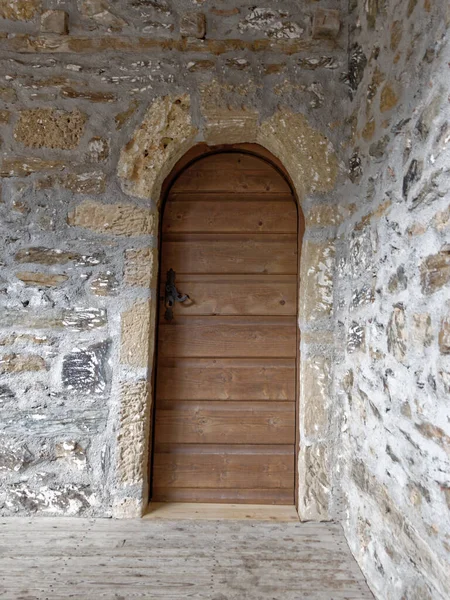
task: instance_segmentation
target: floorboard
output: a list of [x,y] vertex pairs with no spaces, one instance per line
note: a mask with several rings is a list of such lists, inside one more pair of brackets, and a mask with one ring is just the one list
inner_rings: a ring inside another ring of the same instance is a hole
[[210,508],[207,520],[168,518],[117,521],[106,519],[40,518],[0,518],[0,598],[11,600],[61,600],[70,598],[80,600],[100,599],[117,600],[139,599],[156,600],[374,600],[348,548],[340,526],[333,523],[300,523],[294,520],[272,522],[256,518],[245,520],[212,520]]

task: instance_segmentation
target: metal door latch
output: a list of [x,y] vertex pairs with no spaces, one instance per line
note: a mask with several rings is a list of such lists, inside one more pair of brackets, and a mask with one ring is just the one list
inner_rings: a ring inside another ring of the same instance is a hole
[[182,295],[178,291],[176,287],[175,282],[176,273],[175,273],[172,268],[167,272],[167,276],[165,288],[165,308],[166,308],[164,317],[166,321],[170,322],[173,318],[173,309],[175,302],[184,302],[190,297],[186,294]]

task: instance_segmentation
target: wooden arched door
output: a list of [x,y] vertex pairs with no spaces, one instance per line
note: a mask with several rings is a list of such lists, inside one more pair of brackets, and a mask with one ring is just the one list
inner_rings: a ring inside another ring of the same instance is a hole
[[[267,160],[246,152],[228,151],[208,155],[195,161],[180,174],[168,192],[162,219],[161,273],[152,480],[152,501],[294,504],[296,398],[298,227],[297,207],[290,186],[278,170]],[[172,321],[163,304],[167,272],[171,269],[176,273],[175,284],[179,293],[190,295],[185,302],[175,302]]]

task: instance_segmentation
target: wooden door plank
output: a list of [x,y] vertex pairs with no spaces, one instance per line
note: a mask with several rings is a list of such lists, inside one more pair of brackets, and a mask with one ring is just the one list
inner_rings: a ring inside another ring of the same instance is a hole
[[293,401],[295,397],[295,359],[223,359],[213,358],[209,359],[187,358],[165,359],[161,357],[157,373],[157,401],[178,399],[189,400],[207,400],[211,398],[219,400],[250,400]]
[[[189,294],[189,298],[186,302],[177,304],[174,309],[175,314],[180,316],[201,315],[288,315],[295,316],[297,312],[297,285],[295,276],[263,276],[259,275],[245,276],[238,280],[234,280],[229,276],[193,276],[177,274],[176,281],[177,288],[180,292]],[[160,310],[160,320],[164,322],[164,310]]]
[[214,401],[208,402],[178,401],[166,401],[159,403],[156,413],[156,432],[155,443],[203,444],[293,444],[295,437],[295,403],[291,402],[230,402]]
[[172,187],[172,192],[231,192],[244,194],[248,191],[262,193],[291,193],[289,185],[279,174],[275,169],[262,168],[258,169],[247,169],[236,172],[228,170],[208,170],[199,168],[195,169],[191,168],[182,173],[179,178]]
[[180,274],[185,273],[242,273],[297,274],[297,239],[295,235],[286,234],[167,234],[163,237],[162,252],[162,272],[164,273],[171,268]]
[[[289,488],[281,489],[256,489],[252,490],[238,489],[214,488],[173,488],[154,487],[152,495],[152,501],[163,503],[169,502],[184,503],[214,503],[222,505],[232,503],[250,505],[294,505],[294,493],[292,483]],[[233,513],[235,518],[251,518],[248,512],[236,510]],[[214,513],[218,519],[220,514],[222,518],[230,518],[218,508]]]
[[169,445],[156,446],[153,468],[158,481],[158,485],[164,488],[197,488],[266,489],[287,489],[291,488],[294,465],[294,446],[232,446],[210,445],[206,444]]
[[197,196],[184,194],[180,195],[180,200],[173,199],[165,206],[163,221],[163,232],[186,232],[193,233],[197,232],[216,233],[295,233],[297,228],[297,209],[291,195],[284,196],[284,200],[263,200],[264,196],[254,198],[247,200],[238,197],[233,200],[213,197],[203,200]]
[[186,317],[177,315],[171,323],[161,323],[159,329],[159,352],[162,357],[170,356],[187,357],[259,357],[292,358],[296,356],[296,317],[256,317],[252,316],[242,317]]

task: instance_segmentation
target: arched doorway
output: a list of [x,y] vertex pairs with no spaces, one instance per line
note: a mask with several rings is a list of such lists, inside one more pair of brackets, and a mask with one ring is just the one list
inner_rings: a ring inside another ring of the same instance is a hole
[[[297,372],[299,343],[297,325],[298,268],[302,229],[292,188],[274,159],[261,148],[248,146],[223,147],[205,154],[194,151],[192,159],[188,156],[174,172],[164,193],[161,224],[160,280],[154,427],[152,455],[151,499],[155,501],[272,504],[294,504],[296,485],[298,376]],[[166,281],[171,268],[176,275],[174,283],[179,293],[189,295],[185,302],[176,302],[167,312]]]

